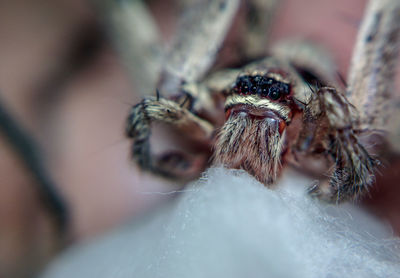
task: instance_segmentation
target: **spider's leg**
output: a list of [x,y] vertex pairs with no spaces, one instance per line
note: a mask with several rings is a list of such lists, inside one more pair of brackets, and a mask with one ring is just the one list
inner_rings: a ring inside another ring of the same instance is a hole
[[182,107],[176,102],[162,98],[147,98],[133,107],[127,121],[126,132],[127,136],[133,139],[133,159],[138,163],[140,167],[160,175],[173,178],[186,180],[198,176],[206,165],[199,165],[200,162],[193,157],[189,157],[182,152],[174,152],[160,156],[152,155],[150,145],[151,127],[153,123],[158,123],[165,124],[172,127],[179,132],[180,136],[186,141],[191,141],[197,146],[201,145],[205,146],[209,146],[213,133],[213,126],[206,121],[198,117],[185,108]]
[[226,69],[212,74],[200,83],[193,82],[183,84],[180,88],[180,93],[170,98],[172,100],[180,104],[180,106],[187,109],[199,117],[211,123],[217,127],[221,126],[224,122],[224,104],[226,95],[229,91],[234,83],[240,71],[235,69]]
[[176,35],[172,40],[172,43],[169,51],[165,57],[164,66],[162,69],[158,86],[167,98],[179,94],[182,83],[192,83],[201,80],[213,64],[216,56],[224,40],[239,6],[239,0],[209,0],[205,1],[201,0],[189,1],[184,8],[183,15],[179,20]]
[[324,47],[311,41],[303,39],[298,39],[287,39],[279,41],[273,45],[270,52],[272,56],[282,60],[287,61],[293,66],[304,81],[315,88],[328,85],[336,87],[340,85],[337,82],[337,67],[330,54]]
[[140,95],[144,96],[153,90],[160,71],[162,54],[162,47],[161,38],[155,21],[150,11],[144,1],[138,1],[122,0],[118,1],[110,0],[103,0],[99,1],[92,1],[107,25],[110,37],[117,50],[123,64],[126,68],[132,80],[136,90],[135,91]]
[[178,20],[177,28],[167,51],[162,51],[162,45],[156,24],[146,4],[141,1],[122,0],[118,1],[103,0],[95,3],[98,9],[104,16],[110,28],[111,37],[116,45],[123,61],[129,72],[139,92],[144,95],[153,90],[158,79],[158,86],[167,98],[177,94],[182,83],[199,81],[211,67],[231,25],[233,19],[239,6],[240,0],[199,0],[181,1],[184,5],[182,15]]
[[315,93],[303,111],[303,128],[299,136],[295,151],[300,152],[306,152],[312,156],[318,154],[330,159],[334,164],[329,184],[325,183],[318,184],[310,189],[310,194],[324,200],[332,202],[339,202],[351,199],[355,200],[363,193],[367,192],[369,187],[374,183],[374,173],[379,163],[367,150],[360,140],[357,128],[358,119],[356,110],[348,101],[344,95],[333,88],[327,87],[323,87]]
[[193,90],[194,86],[193,85],[191,92],[197,91],[197,94],[193,95],[196,97],[196,101],[193,106],[193,111],[200,115],[209,120],[216,126],[221,126],[224,122],[225,117],[224,112],[224,104],[226,99],[226,95],[229,93],[239,74],[241,70],[235,69],[226,69],[224,70],[218,71],[212,74],[206,79],[204,80],[203,84],[196,84],[197,90]]
[[266,55],[266,46],[268,43],[268,35],[271,24],[279,4],[279,0],[247,0],[242,2],[242,9],[244,12],[244,24],[239,26],[238,39],[235,43],[235,47],[238,48],[238,51],[242,58],[253,59],[262,57]]
[[385,129],[392,110],[390,106],[395,95],[394,85],[396,64],[400,45],[400,1],[396,0],[371,0],[368,5],[359,32],[354,50],[349,74],[347,96],[350,102],[354,104],[360,113],[360,123],[362,129]]

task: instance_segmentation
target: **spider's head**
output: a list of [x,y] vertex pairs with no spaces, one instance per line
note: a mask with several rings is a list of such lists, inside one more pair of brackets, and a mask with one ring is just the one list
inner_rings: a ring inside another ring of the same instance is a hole
[[288,123],[290,123],[292,116],[292,108],[293,104],[292,97],[292,86],[287,74],[280,70],[271,70],[263,72],[258,71],[250,73],[246,73],[239,76],[233,86],[229,94],[225,103],[225,111],[227,120],[231,117],[235,117],[239,114],[242,116],[247,116],[253,119],[261,120],[265,119],[279,123],[280,130],[281,134]]

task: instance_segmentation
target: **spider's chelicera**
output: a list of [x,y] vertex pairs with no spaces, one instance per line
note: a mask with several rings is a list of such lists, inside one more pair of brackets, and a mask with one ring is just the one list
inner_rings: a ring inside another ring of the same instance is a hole
[[225,104],[226,123],[221,128],[215,144],[214,163],[223,165],[230,168],[244,169],[266,184],[272,184],[276,177],[281,157],[281,152],[284,141],[285,130],[292,120],[294,104],[291,89],[290,81],[287,74],[282,75],[282,70],[276,71],[267,69],[263,72],[255,72],[251,74],[246,73],[239,76],[227,96]]

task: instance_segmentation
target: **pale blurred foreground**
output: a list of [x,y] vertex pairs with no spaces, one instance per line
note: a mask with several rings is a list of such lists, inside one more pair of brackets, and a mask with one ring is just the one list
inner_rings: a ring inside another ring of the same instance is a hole
[[[182,190],[169,193],[178,195],[175,200],[131,224],[112,233],[80,246],[74,246],[49,267],[43,278],[84,277],[112,278],[133,277],[149,278],[164,277],[301,277],[341,277],[398,277],[400,270],[400,240],[393,238],[388,227],[351,205],[335,206],[321,204],[305,195],[305,186],[312,182],[289,170],[283,176],[279,186],[274,190],[266,188],[243,171],[216,168],[208,170],[204,177]],[[154,192],[143,192],[140,194],[166,194]]]

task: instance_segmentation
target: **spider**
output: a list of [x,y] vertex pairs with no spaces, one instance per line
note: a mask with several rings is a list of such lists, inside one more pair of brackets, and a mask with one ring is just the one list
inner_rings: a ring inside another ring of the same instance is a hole
[[[396,58],[400,41],[400,3],[396,0],[370,0],[358,35],[347,85],[340,81],[328,54],[322,48],[307,41],[295,40],[278,42],[270,48],[269,54],[261,58],[250,59],[260,54],[257,37],[266,30],[277,1],[265,1],[249,0],[240,5],[239,1],[210,0],[189,9],[183,18],[171,51],[165,57],[165,65],[161,71],[156,96],[147,97],[132,108],[127,120],[126,135],[133,140],[132,157],[142,169],[177,180],[187,181],[195,178],[209,165],[223,165],[228,168],[243,169],[267,186],[273,185],[285,165],[292,165],[320,177],[321,181],[308,188],[310,194],[323,200],[336,203],[348,200],[356,200],[372,186],[380,161],[370,143],[371,140],[385,142],[384,134],[380,131],[387,121],[388,100],[392,92]],[[242,7],[247,7],[253,20],[244,35],[245,44],[241,46],[247,57],[236,67],[227,67],[214,71],[210,69],[236,13]],[[150,142],[152,126],[156,123],[164,125],[180,135],[179,141],[187,147],[159,155],[153,154]]]

